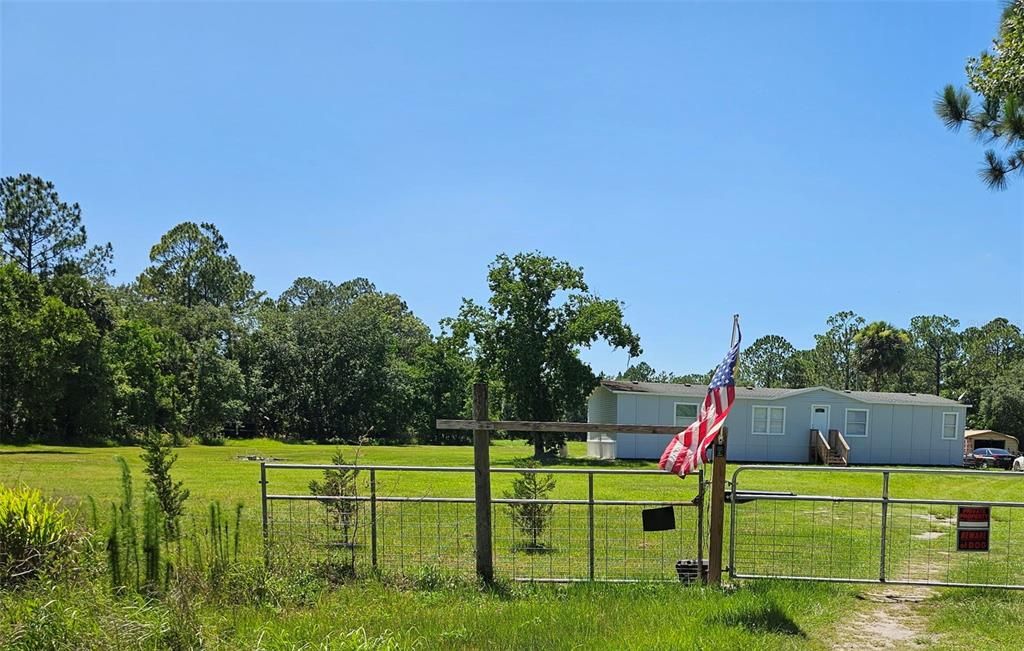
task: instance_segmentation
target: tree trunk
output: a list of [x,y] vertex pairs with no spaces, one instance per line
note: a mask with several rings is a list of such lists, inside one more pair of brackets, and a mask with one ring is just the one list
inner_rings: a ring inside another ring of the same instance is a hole
[[937,353],[935,359],[935,395],[938,396],[940,395],[941,383],[941,354]]
[[539,460],[544,457],[544,438],[542,432],[533,432],[534,452],[534,458]]

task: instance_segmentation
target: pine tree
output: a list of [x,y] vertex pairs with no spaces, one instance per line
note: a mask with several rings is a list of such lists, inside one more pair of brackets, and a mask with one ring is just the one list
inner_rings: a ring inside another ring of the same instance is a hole
[[176,540],[180,533],[180,518],[184,510],[184,504],[189,495],[189,491],[183,487],[183,482],[174,482],[170,474],[171,468],[177,459],[177,455],[172,453],[172,447],[168,437],[159,433],[153,433],[144,438],[141,458],[145,465],[149,483],[164,515],[164,527],[168,540]]
[[[998,34],[991,51],[969,59],[966,66],[969,90],[947,85],[934,102],[935,111],[946,127],[955,132],[966,124],[977,139],[988,144],[997,143],[1002,152],[989,148],[985,153],[985,161],[979,172],[980,177],[992,189],[1005,189],[1009,183],[1007,177],[1013,173],[1024,176],[1024,72],[1024,0],[1012,0],[1007,5],[1002,17]],[[971,90],[978,94],[981,100],[979,105],[974,105]]]
[[[505,498],[528,501],[510,504],[514,524],[530,542],[520,547],[528,552],[537,552],[545,550],[546,546],[541,541],[553,515],[553,504],[537,501],[548,499],[555,486],[554,475],[534,472],[524,472],[514,480],[511,493],[506,493]],[[539,464],[532,461],[526,465],[532,469],[539,468]]]

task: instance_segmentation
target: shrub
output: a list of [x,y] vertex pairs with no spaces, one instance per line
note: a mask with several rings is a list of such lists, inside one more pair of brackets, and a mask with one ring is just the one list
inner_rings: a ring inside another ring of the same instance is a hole
[[226,443],[226,439],[223,433],[203,433],[199,439],[200,444],[206,446],[224,446]]
[[44,498],[38,490],[26,488],[10,488],[0,485],[0,586],[17,584],[47,569],[71,551],[71,545],[76,537],[71,518],[67,511],[60,507],[59,501]]
[[[536,552],[549,551],[541,539],[553,515],[553,505],[549,503],[539,503],[535,501],[510,503],[513,523],[529,541],[516,547],[528,552]],[[507,499],[528,500],[547,500],[555,487],[554,475],[531,472],[523,472],[513,482],[513,491],[504,495]],[[537,462],[532,461],[526,465],[531,469],[540,467]]]
[[[340,548],[349,550],[353,567],[355,562],[356,532],[358,525],[358,503],[353,500],[320,500],[326,512],[329,526],[341,535],[337,544]],[[324,481],[310,481],[309,488],[312,495],[328,497],[353,497],[357,495],[359,468],[339,469],[324,469]],[[339,466],[348,465],[340,449],[332,456],[332,464]]]
[[158,433],[152,433],[144,439],[141,459],[145,464],[145,471],[148,477],[148,482],[158,502],[163,515],[164,530],[168,540],[176,540],[180,533],[180,518],[184,511],[184,504],[189,495],[189,491],[183,487],[183,481],[174,482],[170,474],[171,468],[177,459],[177,455],[172,453],[171,443],[166,435]]

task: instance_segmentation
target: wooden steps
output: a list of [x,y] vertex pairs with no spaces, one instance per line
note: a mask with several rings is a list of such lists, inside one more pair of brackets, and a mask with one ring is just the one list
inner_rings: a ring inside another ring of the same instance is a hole
[[812,462],[822,463],[829,466],[840,466],[844,467],[848,465],[850,447],[839,430],[829,430],[827,439],[823,433],[816,429],[810,429],[811,440],[810,451],[810,458]]
[[846,466],[847,464],[840,452],[832,451],[828,453],[825,463],[830,466]]

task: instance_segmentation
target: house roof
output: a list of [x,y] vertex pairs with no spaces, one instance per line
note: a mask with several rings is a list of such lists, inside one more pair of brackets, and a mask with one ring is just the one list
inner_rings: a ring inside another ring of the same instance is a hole
[[[819,390],[867,403],[899,405],[961,407],[970,406],[950,399],[928,394],[837,390],[821,386],[795,389],[787,388],[741,387],[736,386],[736,398],[764,400],[774,400]],[[613,393],[640,394],[702,398],[707,394],[707,384],[684,384],[602,380],[600,385]]]

